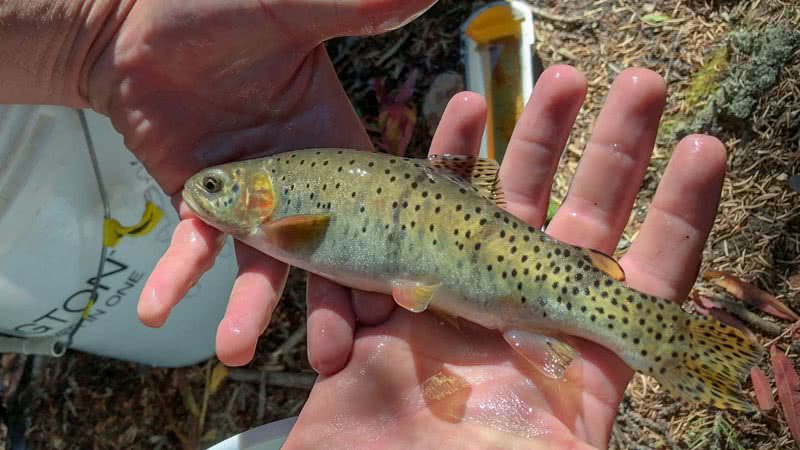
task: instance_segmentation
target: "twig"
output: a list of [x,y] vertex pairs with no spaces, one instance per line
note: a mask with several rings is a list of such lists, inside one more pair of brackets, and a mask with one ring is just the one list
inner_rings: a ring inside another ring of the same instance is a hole
[[228,375],[229,379],[241,382],[261,382],[263,375],[264,385],[309,390],[312,388],[316,378],[316,374],[304,372],[268,372],[245,369],[230,369]]
[[565,16],[550,12],[534,6],[530,5],[531,10],[533,15],[539,18],[558,22],[571,23],[578,23],[583,22],[583,16]]
[[767,342],[763,347],[767,348],[771,346],[778,341],[786,336],[794,333],[800,326],[800,320],[791,325],[778,336]]
[[399,40],[376,61],[375,66],[380,67],[397,52],[400,47],[408,40],[411,34],[406,32]]
[[259,401],[257,407],[257,419],[258,423],[262,423],[265,415],[266,399],[266,376],[267,372],[261,371],[260,373],[259,388],[258,395]]
[[283,355],[290,351],[299,343],[305,338],[307,332],[307,328],[304,322],[297,330],[296,330],[275,350],[270,354],[270,361],[276,361]]
[[745,305],[730,300],[726,298],[714,298],[712,301],[718,302],[722,309],[732,314],[746,323],[759,329],[771,336],[778,336],[781,332],[781,327],[763,318],[757,314],[747,309]]

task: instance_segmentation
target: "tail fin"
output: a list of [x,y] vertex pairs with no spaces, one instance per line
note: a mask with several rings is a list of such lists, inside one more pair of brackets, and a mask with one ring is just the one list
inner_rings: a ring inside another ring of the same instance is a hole
[[743,395],[741,387],[749,374],[752,367],[757,364],[764,351],[758,344],[753,342],[742,332],[734,327],[728,326],[708,317],[692,315],[682,332],[687,334],[683,345],[671,353],[672,357],[665,359],[653,374],[662,386],[666,388],[675,396],[683,400],[710,404],[718,408],[749,411],[754,408]]

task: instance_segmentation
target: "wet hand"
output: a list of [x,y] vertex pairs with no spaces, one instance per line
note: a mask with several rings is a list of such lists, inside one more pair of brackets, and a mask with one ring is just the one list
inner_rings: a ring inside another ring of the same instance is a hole
[[[430,313],[416,314],[397,308],[384,324],[357,328],[351,359],[343,370],[331,377],[320,376],[287,443],[287,448],[325,446],[341,448],[368,447],[432,447],[438,444],[460,448],[514,447],[537,448],[583,448],[606,447],[622,395],[633,373],[622,360],[601,346],[580,339],[575,342],[581,356],[569,367],[563,382],[546,378],[513,351],[498,333],[461,321],[459,330]],[[665,82],[649,70],[633,69],[622,72],[612,86],[582,157],[568,194],[545,232],[557,239],[610,254],[616,249],[649,162],[665,99]],[[722,143],[708,136],[693,135],[682,140],[675,149],[638,236],[620,262],[631,288],[662,297],[682,301],[695,281],[704,244],[713,223],[727,161]],[[586,91],[585,77],[569,66],[550,67],[539,79],[531,99],[516,128],[499,174],[510,212],[538,227],[544,223],[554,174]],[[460,94],[451,101],[434,139],[431,152],[477,154],[486,113],[485,102],[474,94]],[[317,289],[334,290],[338,287],[317,279]]]
[[[225,239],[221,234],[192,216],[181,202],[179,194],[185,180],[200,169],[223,162],[307,147],[343,147],[370,150],[370,142],[349,102],[321,42],[334,36],[373,34],[399,26],[432,4],[435,0],[348,0],[335,2],[254,0],[237,1],[202,0],[193,2],[119,1],[119,6],[90,52],[81,72],[81,93],[94,109],[110,117],[116,129],[124,135],[124,141],[168,195],[172,195],[181,217],[169,248],[146,283],[138,306],[140,320],[150,326],[162,326],[172,309],[214,261]],[[264,332],[280,295],[288,270],[286,266],[237,242],[236,249],[239,271],[217,338],[217,355],[228,365],[244,365],[251,360],[258,337]],[[310,340],[322,343],[311,347],[311,357],[324,373],[339,369],[346,360],[352,345],[352,311],[349,292],[338,297],[327,296],[324,303],[310,297]],[[316,337],[324,332],[326,339]]]

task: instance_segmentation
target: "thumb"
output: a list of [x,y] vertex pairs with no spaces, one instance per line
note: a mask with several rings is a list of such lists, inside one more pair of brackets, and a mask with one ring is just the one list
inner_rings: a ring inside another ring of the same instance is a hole
[[311,2],[315,9],[308,10],[308,3],[305,9],[306,19],[301,23],[305,22],[307,26],[315,28],[312,32],[324,39],[343,36],[359,36],[379,34],[399,28],[414,20],[434,5],[439,0],[323,0],[315,0]]

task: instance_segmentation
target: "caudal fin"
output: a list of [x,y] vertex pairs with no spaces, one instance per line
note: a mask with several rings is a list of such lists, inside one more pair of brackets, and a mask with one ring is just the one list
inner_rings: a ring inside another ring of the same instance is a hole
[[741,388],[752,367],[757,364],[764,351],[758,344],[753,342],[740,330],[704,316],[693,316],[688,321],[688,326],[681,331],[687,335],[684,344],[674,350],[669,358],[665,358],[652,374],[672,394],[686,401],[702,402],[719,408],[750,411],[754,409],[743,393]]

